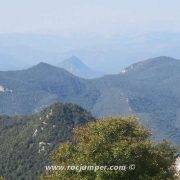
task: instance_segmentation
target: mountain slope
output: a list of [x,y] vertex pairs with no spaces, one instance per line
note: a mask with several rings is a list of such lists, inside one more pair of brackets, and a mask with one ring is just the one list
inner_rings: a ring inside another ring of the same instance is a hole
[[129,67],[119,74],[115,75],[108,75],[101,78],[89,80],[79,78],[62,69],[43,63],[26,70],[20,71],[0,72],[0,100],[0,114],[30,114],[39,110],[43,107],[57,101],[64,102],[70,102],[75,103],[92,112],[93,115],[97,117],[116,115],[136,115],[140,118],[142,123],[151,128],[155,135],[156,139],[166,138],[180,145],[180,72],[180,61],[169,57],[158,57],[137,63]]
[[78,102],[86,106],[91,106],[91,100],[88,100],[94,98],[97,94],[96,90],[94,91],[88,86],[86,81],[75,76],[71,74],[64,69],[55,67],[45,63],[40,63],[33,67],[26,70],[14,71],[0,72],[0,86],[5,87],[3,88],[7,90],[4,92],[0,92],[0,99],[1,97],[0,106],[0,114],[9,114],[7,115],[16,114],[29,114],[39,110],[43,107],[57,101],[66,102]]
[[180,120],[179,116],[180,98],[180,62],[179,60],[167,57],[159,57],[157,58],[151,59],[137,63],[131,66],[121,73],[120,77],[121,76],[125,82],[121,82],[121,87],[124,86],[124,91],[128,97],[130,107],[134,113],[143,119],[147,120],[146,124],[156,133],[155,137],[162,137],[160,138],[170,137],[170,139],[178,144],[180,143]]
[[79,77],[86,78],[88,79],[95,78],[103,76],[103,73],[98,72],[93,70],[83,63],[81,60],[74,56],[70,57],[70,58],[63,61],[58,64],[58,66],[63,68],[75,75]]
[[153,132],[155,140],[164,139],[168,139],[177,144],[180,144],[180,76],[180,61],[172,58],[166,57],[159,57],[157,58],[151,59],[137,63],[129,67],[124,71],[117,75],[109,75],[102,78],[93,80],[93,82],[99,91],[100,95],[92,109],[93,114],[97,116],[126,115],[132,114],[138,116],[143,124],[149,127]]
[[62,142],[69,139],[72,131],[74,127],[81,125],[89,121],[93,121],[95,119],[90,114],[80,107],[76,105],[70,104],[63,104],[57,103],[45,109],[39,113],[29,116],[16,116],[12,117],[6,116],[0,116],[0,155],[0,175],[8,179],[35,179],[38,174],[40,175],[45,165],[49,165],[49,161],[48,156],[50,152],[54,149]]

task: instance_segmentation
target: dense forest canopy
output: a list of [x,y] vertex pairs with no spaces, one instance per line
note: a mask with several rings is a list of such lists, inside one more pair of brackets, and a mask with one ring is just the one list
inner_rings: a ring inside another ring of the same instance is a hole
[[94,121],[94,119],[91,114],[82,108],[78,106],[73,104],[68,104],[56,103],[46,108],[42,111],[33,115],[27,116],[0,116],[0,176],[2,176],[6,179],[34,179],[41,174],[44,169],[44,166],[49,163],[49,153],[57,147],[61,143],[70,138],[74,127],[82,125],[87,122]]
[[[46,176],[41,178],[50,179],[70,179],[77,180],[81,179],[94,180],[107,180],[111,179],[113,180],[126,179],[143,180],[147,179],[152,180],[168,180],[175,178],[175,171],[174,164],[177,156],[175,149],[165,141],[161,143],[156,143],[150,140],[150,132],[139,124],[136,118],[132,117],[124,118],[116,117],[118,118],[108,118],[95,122],[91,122],[81,127],[75,129],[73,139],[72,141],[61,144],[59,148],[51,155],[53,165],[66,167],[62,170],[50,170]],[[107,169],[87,170],[80,170],[80,166],[99,166],[107,167]],[[127,166],[125,170],[116,170],[108,169],[112,166],[123,166],[123,165]],[[132,165],[136,167],[133,169],[127,169]],[[74,166],[74,169],[66,169],[70,166]]]

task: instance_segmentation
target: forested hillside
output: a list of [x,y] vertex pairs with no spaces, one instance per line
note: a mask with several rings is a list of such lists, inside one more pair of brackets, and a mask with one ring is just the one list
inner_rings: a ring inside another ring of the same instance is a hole
[[41,174],[44,169],[45,165],[49,164],[49,153],[58,146],[58,145],[66,140],[70,139],[73,128],[81,125],[85,123],[91,121],[95,121],[91,114],[86,111],[80,107],[76,105],[70,104],[63,104],[57,103],[45,109],[39,113],[33,115],[27,116],[0,116],[0,175],[6,179],[34,179]]
[[180,71],[180,60],[167,57],[157,57],[159,58],[150,59],[132,65],[116,75],[109,75],[99,78],[90,80],[82,79],[71,74],[63,69],[49,65],[45,63],[41,63],[29,69],[20,71],[14,71],[0,72],[0,114],[9,114],[7,115],[23,114],[27,115],[39,111],[44,107],[57,101],[64,102],[70,102],[75,103],[90,111],[96,117],[116,115],[136,115],[140,118],[142,123],[153,130],[154,134],[154,137],[159,139],[166,138],[177,144],[180,144],[180,122]]

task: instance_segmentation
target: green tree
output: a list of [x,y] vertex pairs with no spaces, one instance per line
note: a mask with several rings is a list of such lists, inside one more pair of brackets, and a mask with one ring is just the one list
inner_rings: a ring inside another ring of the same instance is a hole
[[[82,165],[91,166],[107,166],[106,170],[99,169],[96,171],[84,170],[80,171],[80,170],[49,171],[45,178],[50,179],[70,179],[77,180],[81,179],[90,180],[128,180],[169,180],[175,179],[175,170],[174,165],[176,157],[176,151],[171,145],[166,142],[158,143],[153,142],[150,138],[151,133],[146,129],[140,125],[135,117],[120,118],[108,118],[94,122],[91,122],[84,126],[74,129],[74,135],[71,142],[67,142],[61,145],[51,156],[53,164],[67,167],[70,166],[78,166]],[[126,166],[127,170],[110,170],[109,167],[114,166],[114,167],[123,165]],[[131,165],[135,165],[135,169],[130,171],[129,167]]]

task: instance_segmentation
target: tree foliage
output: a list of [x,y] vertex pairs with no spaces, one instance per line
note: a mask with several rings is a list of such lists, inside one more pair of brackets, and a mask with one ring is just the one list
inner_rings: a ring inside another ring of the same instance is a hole
[[110,179],[115,180],[124,179],[143,180],[145,179],[150,180],[175,179],[175,171],[174,164],[176,157],[176,151],[171,145],[166,142],[158,143],[154,143],[150,138],[151,133],[146,129],[140,125],[135,117],[121,118],[116,118],[108,118],[95,122],[91,122],[82,127],[76,128],[74,131],[74,135],[71,141],[62,144],[51,156],[53,165],[66,167],[71,166],[108,166],[106,167],[115,166],[119,166],[126,165],[128,168],[131,164],[135,165],[135,169],[131,170],[127,168],[126,171],[120,170],[117,171],[108,169],[104,170],[90,171],[79,171],[78,169],[74,170],[54,171],[50,171],[42,178],[51,179],[70,179],[77,180],[81,179],[92,180],[108,180]]

